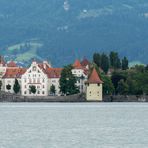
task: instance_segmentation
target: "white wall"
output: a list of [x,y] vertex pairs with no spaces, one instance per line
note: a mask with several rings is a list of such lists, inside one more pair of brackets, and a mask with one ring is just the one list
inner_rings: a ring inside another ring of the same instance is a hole
[[[13,88],[13,87],[15,83],[15,78],[4,78],[6,79],[2,79],[2,90],[6,92],[14,93]],[[9,84],[10,86],[11,84],[11,89],[9,90],[5,87]],[[17,79],[21,87],[21,79],[19,78]]]
[[[86,89],[85,82],[87,79],[87,75],[84,74],[84,70],[82,69],[72,69],[72,73],[77,79],[76,85],[79,89],[80,92],[85,92]],[[82,75],[84,78],[85,79],[81,79]]]
[[[47,81],[49,82],[48,85],[49,91],[50,93],[50,88],[53,84],[55,87],[56,91],[55,95],[59,95],[57,96],[61,95],[60,90],[60,86],[59,82],[60,78],[51,78]],[[51,93],[50,94],[51,96]]]
[[[39,68],[37,63],[35,62],[34,61],[28,70],[27,70],[25,74],[23,74],[21,79],[22,89],[22,95],[25,96],[48,96],[48,78],[46,74],[44,73],[43,73],[42,69]],[[31,85],[35,86],[37,90],[36,94],[34,94],[30,93],[29,89],[29,85],[30,87]]]
[[89,101],[102,101],[103,98],[102,93],[103,89],[102,91],[102,84],[98,85],[100,84],[87,84],[86,93],[86,99]]

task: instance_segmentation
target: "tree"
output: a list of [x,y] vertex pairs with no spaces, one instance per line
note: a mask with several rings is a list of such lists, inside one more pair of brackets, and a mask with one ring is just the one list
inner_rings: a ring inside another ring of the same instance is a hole
[[119,81],[118,84],[117,90],[118,94],[123,95],[127,94],[128,92],[128,86],[126,82],[125,83],[123,79]]
[[11,85],[9,83],[7,86],[6,84],[6,89],[9,90],[11,90]]
[[148,71],[148,65],[146,65],[145,68],[146,71]]
[[112,95],[115,91],[115,89],[111,80],[110,77],[107,76],[103,74],[101,74],[101,78],[104,83],[103,84],[103,94],[106,95]]
[[117,69],[121,69],[122,64],[121,63],[120,58],[118,58],[117,61],[115,68]]
[[20,85],[17,79],[15,79],[15,83],[14,84],[13,89],[16,94],[19,93],[20,89]]
[[111,51],[109,56],[110,58],[110,64],[112,68],[117,69],[121,68],[121,62],[117,52],[115,52]]
[[93,61],[99,68],[101,65],[101,55],[98,53],[94,53],[93,57]]
[[127,70],[128,68],[128,63],[129,65],[128,60],[125,56],[122,60],[122,70]]
[[128,94],[133,95],[139,95],[143,94],[142,88],[140,87],[137,80],[135,80],[130,76],[128,76],[127,81],[126,81],[129,87],[128,90]]
[[115,68],[116,63],[117,59],[117,53],[112,51],[111,50],[109,57],[110,57],[110,61],[111,67]]
[[119,81],[123,79],[125,82],[127,78],[127,73],[126,72],[122,73],[124,72],[114,72],[112,75],[111,79],[115,89],[115,93],[117,93],[117,89]]
[[62,71],[60,81],[60,90],[63,94],[68,95],[76,94],[79,93],[79,90],[77,86],[76,85],[76,79],[74,75],[73,76],[72,71],[73,67],[70,65],[67,66],[66,65]]
[[107,74],[107,73],[109,69],[109,59],[107,55],[103,53],[101,59],[101,67],[106,74]]
[[2,88],[2,81],[0,79],[0,91]]
[[52,84],[50,88],[50,93],[55,95],[56,92],[55,85]]
[[143,73],[144,73],[146,69],[145,69],[144,65],[135,65],[134,69],[138,72]]
[[37,91],[35,86],[34,85],[30,85],[32,86],[29,86],[29,91],[34,94],[37,92],[35,91]]

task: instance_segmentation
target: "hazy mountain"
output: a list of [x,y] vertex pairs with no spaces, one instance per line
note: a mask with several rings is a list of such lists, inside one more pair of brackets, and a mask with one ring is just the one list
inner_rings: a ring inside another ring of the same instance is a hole
[[103,52],[103,51],[107,52],[111,50],[118,50],[121,56],[125,55],[128,56],[131,61],[140,61],[146,63],[148,63],[148,23],[148,0],[87,0],[84,1],[76,0],[12,0],[0,0],[0,52],[3,54],[10,54],[9,58],[17,58],[17,60],[28,60],[35,56],[40,59],[45,58],[52,61],[56,65],[61,65],[72,61],[76,58],[83,58],[84,56],[90,58],[93,52],[98,51]]

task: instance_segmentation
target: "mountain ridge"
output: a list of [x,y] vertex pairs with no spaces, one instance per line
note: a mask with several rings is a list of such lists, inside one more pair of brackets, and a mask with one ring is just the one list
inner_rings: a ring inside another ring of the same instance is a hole
[[[71,0],[31,0],[33,1],[25,0],[20,2],[20,0],[14,0],[13,2],[9,0],[1,0],[0,5],[0,32],[1,36],[0,41],[0,53],[10,55],[10,57],[16,59],[15,54],[16,56],[28,53],[34,48],[30,44],[32,44],[32,39],[34,39],[38,42],[44,45],[41,47],[36,47],[36,52],[35,57],[44,58],[53,62],[54,65],[60,66],[74,61],[75,58],[81,58],[85,57],[90,58],[94,52],[109,52],[112,50],[118,51],[121,57],[126,56],[132,61],[140,61],[144,63],[148,63],[147,55],[148,53],[147,39],[148,33],[147,29],[148,23],[148,2],[145,0],[140,1],[138,0],[126,2],[122,0],[117,1],[115,0],[110,1],[106,0],[88,0],[81,2],[78,0],[73,1]],[[7,50],[10,47],[20,43],[28,44],[29,47],[23,47],[27,50],[24,50],[22,46],[17,52],[15,49],[11,51]],[[32,58],[33,54],[30,58]]]

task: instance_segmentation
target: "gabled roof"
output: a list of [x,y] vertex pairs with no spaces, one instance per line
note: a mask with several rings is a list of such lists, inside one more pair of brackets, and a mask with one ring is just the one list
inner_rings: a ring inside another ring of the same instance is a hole
[[2,77],[5,78],[21,78],[21,76],[25,73],[27,69],[23,68],[19,68],[13,69],[15,68],[8,68],[10,69],[6,69],[6,72],[4,76]]
[[87,82],[85,83],[96,84],[102,84],[103,82],[100,78],[95,68],[94,68]]
[[7,65],[7,67],[17,67],[17,65],[14,61],[10,61]]
[[85,67],[91,63],[85,58],[84,58],[81,63],[82,66]]
[[81,69],[82,67],[82,66],[79,60],[76,60],[74,64],[73,63],[73,67],[77,69]]

